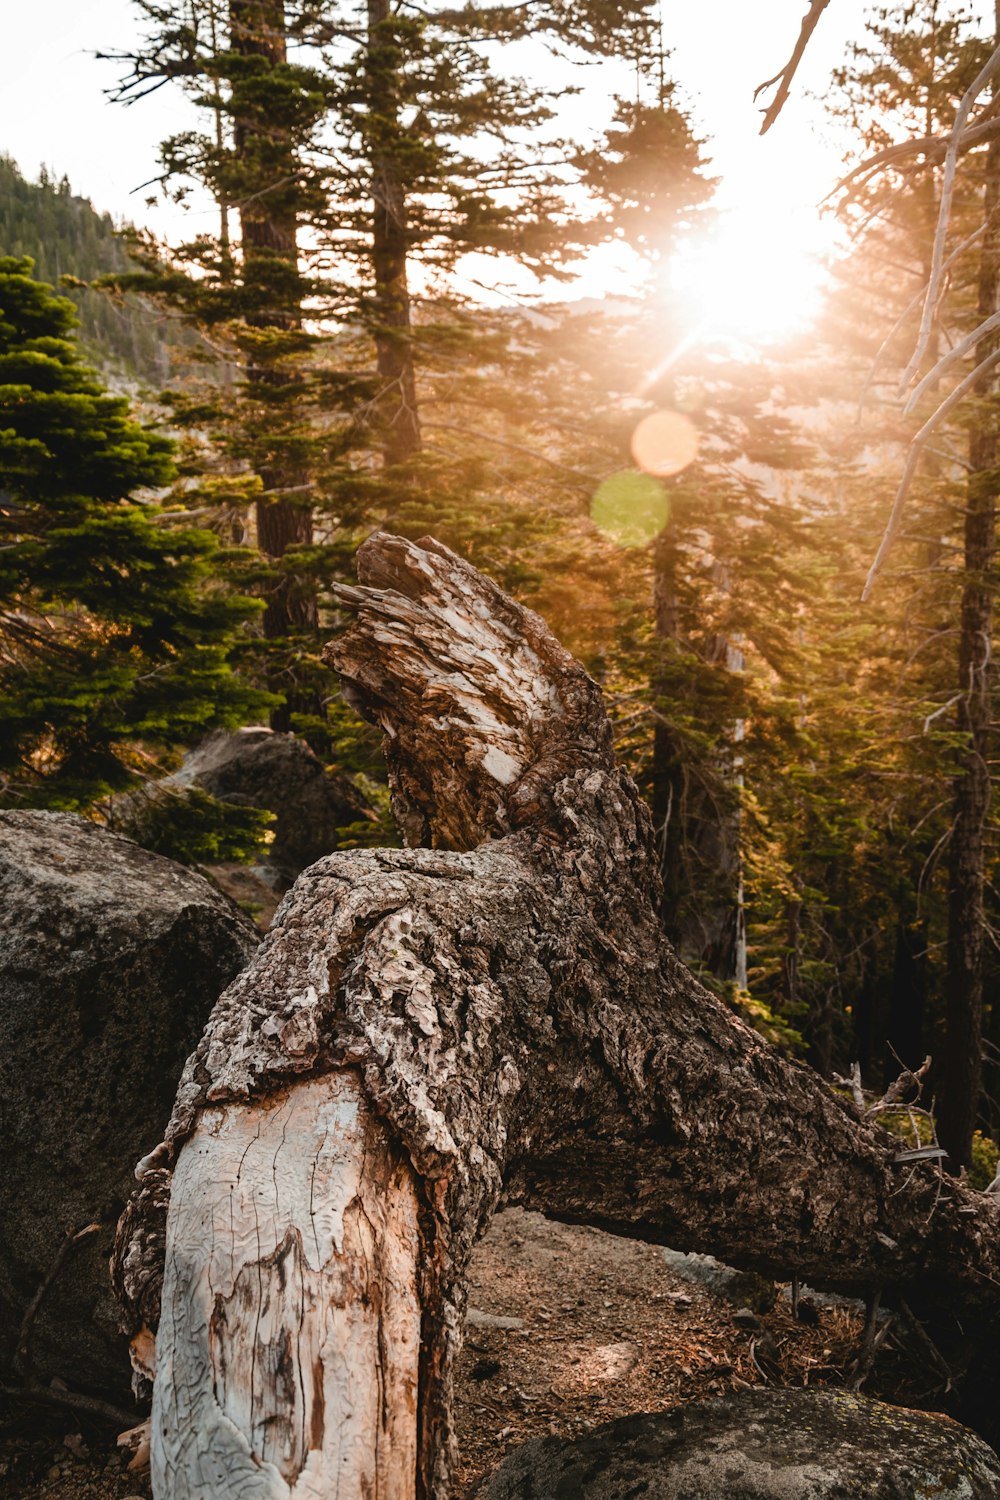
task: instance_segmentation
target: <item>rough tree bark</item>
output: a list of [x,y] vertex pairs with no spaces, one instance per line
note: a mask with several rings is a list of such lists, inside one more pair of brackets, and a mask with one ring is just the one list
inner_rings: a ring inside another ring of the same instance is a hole
[[[253,964],[224,994],[182,1079],[165,1140],[142,1164],[140,1189],[120,1227],[115,1276],[138,1351],[149,1351],[167,1250],[152,1442],[157,1500],[318,1495],[335,1480],[339,1499],[446,1500],[452,1452],[450,1387],[463,1310],[463,1275],[474,1243],[501,1202],[682,1248],[712,1251],[734,1264],[863,1293],[878,1287],[934,1315],[933,1335],[943,1341],[955,1319],[991,1338],[1000,1288],[1000,1209],[926,1162],[896,1164],[899,1141],[864,1124],[810,1069],[784,1060],[690,977],[661,933],[652,821],[630,778],[616,765],[600,692],[539,620],[440,544],[375,535],[359,551],[360,588],[339,591],[356,620],[330,653],[360,709],[382,726],[399,825],[413,848],[334,853],[302,874]],[[413,1456],[413,1472],[385,1478],[377,1469],[389,1429]],[[367,1371],[367,1390],[349,1389],[348,1340],[354,1369]],[[413,1289],[422,1333],[414,1366]]]

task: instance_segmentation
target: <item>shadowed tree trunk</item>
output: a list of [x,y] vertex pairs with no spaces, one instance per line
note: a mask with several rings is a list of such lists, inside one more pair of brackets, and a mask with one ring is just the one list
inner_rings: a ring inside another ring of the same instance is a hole
[[[685,960],[745,989],[747,962],[739,799],[743,783],[742,720],[732,724],[732,744],[719,747],[711,768],[693,768],[679,732],[670,721],[668,709],[673,690],[667,663],[681,644],[682,631],[677,582],[679,559],[676,541],[669,525],[658,535],[654,550],[653,611],[658,660],[651,683],[655,711],[651,768],[651,806],[659,851],[663,898],[663,928]],[[726,638],[716,635],[704,657],[706,664],[724,663],[727,671],[742,672],[744,655]]]
[[404,131],[400,119],[399,84],[400,50],[393,31],[393,11],[388,0],[367,0],[368,39],[367,80],[370,102],[368,150],[370,154],[372,206],[372,267],[375,287],[373,332],[380,385],[377,413],[385,461],[389,466],[405,462],[421,450],[421,436],[412,348],[411,305],[408,283],[409,239],[406,194],[400,163],[405,153]]
[[[247,186],[239,207],[244,277],[256,305],[246,318],[250,327],[279,332],[300,326],[296,200],[298,171],[289,129],[251,93],[249,107],[235,112],[234,151]],[[291,549],[310,545],[313,539],[312,510],[305,498],[309,491],[308,474],[300,462],[286,455],[281,439],[256,460],[264,492],[256,505],[257,544],[264,556],[277,562]],[[258,59],[267,70],[286,64],[285,0],[229,0],[232,48],[241,58]],[[314,588],[286,570],[270,582],[262,624],[265,637],[278,640],[299,631],[315,631],[319,622]],[[251,396],[266,411],[274,413],[287,408],[294,397],[294,378],[265,358],[250,362],[247,373]],[[322,713],[316,694],[296,693],[294,687],[286,692],[286,702],[271,712],[272,728],[288,730],[292,713]]]
[[[997,499],[998,485],[995,380],[991,374],[979,383],[980,409],[971,426],[964,534],[964,569],[960,619],[957,728],[965,744],[954,786],[953,823],[949,849],[949,886],[944,1073],[938,1106],[938,1130],[954,1169],[970,1165],[972,1137],[978,1116],[982,1084],[982,1007],[985,927],[984,900],[986,837],[991,797],[991,730],[993,707],[991,698]],[[986,228],[980,253],[977,313],[983,322],[997,311],[1000,288],[1000,142],[993,141],[986,154],[983,210]],[[976,345],[977,364],[997,347],[996,335],[989,335]],[[994,35],[1000,41],[1000,3],[996,7]]]
[[927,1162],[896,1164],[900,1141],[866,1125],[811,1070],[783,1059],[691,978],[661,933],[652,821],[630,778],[616,765],[600,691],[533,614],[439,544],[375,535],[358,552],[360,587],[339,590],[356,620],[330,653],[358,707],[382,726],[398,821],[411,848],[334,853],[302,874],[252,965],[222,997],[182,1079],[165,1140],[140,1166],[141,1186],[120,1227],[114,1272],[139,1361],[148,1367],[158,1317],[152,1456],[157,1500],[316,1497],[447,1500],[452,1459],[451,1382],[464,1305],[463,1276],[473,1246],[500,1204],[521,1204],[555,1217],[682,1248],[712,1251],[737,1265],[864,1294],[878,1287],[932,1316],[942,1345],[958,1319],[992,1339],[1000,1284],[1000,1210]]

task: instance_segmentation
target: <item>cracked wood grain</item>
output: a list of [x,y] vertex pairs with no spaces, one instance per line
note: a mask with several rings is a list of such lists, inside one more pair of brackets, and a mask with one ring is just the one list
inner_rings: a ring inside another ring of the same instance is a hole
[[418,1242],[416,1197],[411,1172],[365,1104],[357,1074],[344,1072],[306,1080],[269,1097],[253,1110],[237,1104],[205,1108],[178,1161],[167,1224],[167,1251],[152,1414],[151,1458],[155,1489],[178,1500],[235,1495],[255,1500],[393,1500],[414,1493],[420,1310],[416,1284]]

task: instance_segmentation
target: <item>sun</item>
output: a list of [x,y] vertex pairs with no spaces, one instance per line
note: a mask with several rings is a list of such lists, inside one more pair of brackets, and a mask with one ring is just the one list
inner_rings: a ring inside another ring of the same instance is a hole
[[794,215],[786,214],[781,221],[746,208],[728,212],[713,232],[681,249],[672,266],[672,284],[685,306],[691,325],[698,327],[705,338],[729,338],[757,345],[778,342],[807,328],[819,313],[823,286],[822,257],[816,245],[815,220],[799,226]]

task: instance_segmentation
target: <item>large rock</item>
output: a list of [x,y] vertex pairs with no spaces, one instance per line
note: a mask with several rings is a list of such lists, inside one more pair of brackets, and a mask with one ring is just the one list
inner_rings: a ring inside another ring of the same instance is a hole
[[125,1396],[130,1384],[129,1362],[110,1291],[107,1266],[115,1222],[132,1185],[134,1162],[160,1140],[184,1060],[199,1037],[216,997],[248,960],[260,937],[252,923],[231,901],[200,876],[71,814],[5,811],[0,816],[0,1229],[0,1363],[10,1379],[18,1329],[31,1298],[54,1265],[67,1232],[98,1221],[102,1229],[70,1251],[34,1322],[31,1349],[36,1377],[59,1377],[76,1389]]
[[982,1440],[950,1419],[906,1410],[847,1393],[797,1390],[752,1390],[721,1402],[613,1421],[572,1442],[549,1436],[518,1448],[475,1492],[477,1500],[621,1500],[638,1495],[644,1500],[862,1500],[996,1500],[1000,1493],[1000,1460]]
[[196,785],[221,801],[268,810],[276,815],[267,863],[278,881],[287,888],[302,870],[339,847],[342,827],[372,817],[372,810],[363,796],[346,777],[331,776],[308,745],[293,734],[276,732],[264,727],[247,727],[234,732],[215,732],[188,754],[172,780],[179,785]]

